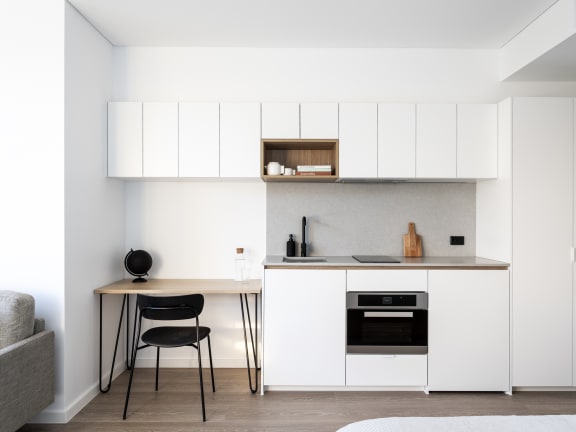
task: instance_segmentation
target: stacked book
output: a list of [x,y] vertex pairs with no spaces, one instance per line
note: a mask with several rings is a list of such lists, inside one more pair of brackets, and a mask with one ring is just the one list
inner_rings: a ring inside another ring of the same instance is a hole
[[332,165],[298,165],[296,171],[296,176],[330,176],[332,173]]

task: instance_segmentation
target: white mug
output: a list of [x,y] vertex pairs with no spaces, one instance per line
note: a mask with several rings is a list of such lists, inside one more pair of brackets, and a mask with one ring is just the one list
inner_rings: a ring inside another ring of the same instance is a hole
[[267,166],[267,175],[279,175],[281,174],[280,165],[278,162],[269,162]]
[[293,168],[285,168],[284,171],[284,175],[292,175],[293,170],[291,169]]

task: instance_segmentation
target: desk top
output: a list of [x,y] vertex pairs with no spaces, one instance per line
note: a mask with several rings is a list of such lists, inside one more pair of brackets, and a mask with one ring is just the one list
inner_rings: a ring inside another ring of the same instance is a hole
[[262,287],[262,281],[259,279],[251,279],[245,282],[239,282],[229,279],[149,279],[144,283],[133,283],[131,279],[124,279],[108,285],[98,288],[93,291],[97,294],[173,294],[177,295],[194,293],[203,294],[257,294],[261,293]]

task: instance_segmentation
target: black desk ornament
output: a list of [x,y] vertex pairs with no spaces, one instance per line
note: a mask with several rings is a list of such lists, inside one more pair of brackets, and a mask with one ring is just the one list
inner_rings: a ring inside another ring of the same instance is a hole
[[135,283],[142,283],[148,281],[142,276],[148,276],[148,272],[152,265],[152,257],[147,251],[143,250],[135,250],[131,249],[127,254],[125,258],[124,263],[127,272],[136,277],[132,282]]

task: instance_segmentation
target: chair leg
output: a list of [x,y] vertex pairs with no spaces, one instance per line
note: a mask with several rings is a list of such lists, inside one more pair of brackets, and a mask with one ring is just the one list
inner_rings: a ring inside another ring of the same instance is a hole
[[202,362],[201,361],[201,353],[199,339],[196,345],[196,346],[198,357],[198,368],[199,372],[200,390],[201,394],[202,412],[203,419],[204,423],[206,421],[205,406],[204,390],[203,383]]
[[213,367],[213,363],[211,350],[211,346],[210,335],[208,335],[207,337],[208,343],[209,353],[210,369],[211,375],[212,389],[214,393],[215,391],[215,384]]
[[159,365],[160,351],[160,347],[157,347],[156,372],[155,387],[155,391],[158,391],[159,371]]
[[[135,346],[133,348],[131,363],[132,366],[130,370],[130,376],[127,390],[124,409],[123,414],[123,420],[125,420],[126,419],[127,411],[129,400],[133,378],[134,370],[136,369],[135,366],[136,357],[138,349],[138,343],[136,342]],[[139,327],[138,334],[136,341],[140,340],[139,339],[140,335],[140,329]]]

